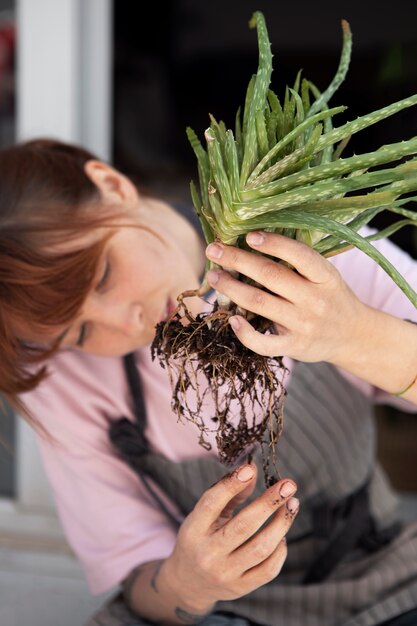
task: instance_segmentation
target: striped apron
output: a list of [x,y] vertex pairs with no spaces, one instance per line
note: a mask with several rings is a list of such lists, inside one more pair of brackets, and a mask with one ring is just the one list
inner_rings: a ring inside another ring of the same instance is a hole
[[[417,523],[402,529],[398,522],[398,503],[380,466],[376,463],[375,427],[372,403],[331,365],[324,363],[309,364],[297,363],[287,389],[283,433],[277,445],[277,456],[281,475],[293,478],[297,484],[300,510],[287,536],[288,556],[281,573],[274,581],[241,598],[216,604],[216,613],[203,621],[211,626],[255,623],[277,626],[373,626],[392,619],[400,625],[400,615],[417,608]],[[190,512],[203,492],[230,470],[214,458],[200,458],[179,462],[173,462],[149,451],[143,434],[146,414],[133,355],[127,355],[125,364],[138,420],[136,425],[124,418],[113,424],[110,436],[120,455],[137,471],[152,497],[157,498],[152,486],[156,482],[185,515]],[[95,616],[88,626],[130,626],[147,623],[131,614],[118,598]],[[256,452],[254,459],[259,469],[259,479],[252,499],[264,491],[261,456]],[[122,442],[128,434],[128,453]],[[163,507],[176,525],[175,518]],[[403,622],[417,625],[417,621]]]

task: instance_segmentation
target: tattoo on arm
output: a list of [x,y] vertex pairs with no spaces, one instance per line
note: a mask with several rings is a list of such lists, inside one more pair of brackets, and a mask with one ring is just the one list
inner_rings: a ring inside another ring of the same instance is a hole
[[195,624],[199,622],[207,615],[206,613],[202,614],[193,614],[179,607],[175,607],[175,614],[180,620],[186,624]]
[[[150,587],[157,593],[159,593],[157,582],[158,575],[163,564],[163,560],[158,562],[142,564],[133,569],[123,582],[122,587],[123,598],[128,608],[135,612],[133,608],[133,600],[132,593],[134,585],[141,575],[142,575],[151,567],[155,567],[150,580]],[[185,624],[190,626],[199,623],[208,613],[195,614],[177,606],[174,612],[177,618]]]
[[[122,588],[124,600],[128,607],[130,608],[133,606],[132,599],[132,591],[135,584],[139,577],[148,569],[154,565],[151,563],[147,563],[139,566],[132,570],[122,584]],[[162,565],[163,561],[156,562],[156,566],[151,578],[150,583],[153,590],[157,593],[160,593],[157,584],[157,578]]]
[[157,593],[159,593],[159,590],[157,586],[157,578],[163,562],[161,560],[157,565],[151,579],[151,583],[150,583],[153,590]]
[[132,590],[134,585],[136,581],[144,571],[144,566],[140,565],[132,570],[131,572],[123,582],[122,586],[123,596],[125,602],[130,609],[132,606]]

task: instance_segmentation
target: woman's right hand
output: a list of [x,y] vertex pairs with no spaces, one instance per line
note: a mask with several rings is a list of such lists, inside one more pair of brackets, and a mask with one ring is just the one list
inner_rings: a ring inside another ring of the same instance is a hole
[[[233,511],[251,495],[256,483],[256,466],[252,464],[242,466],[221,480],[205,492],[181,526],[173,553],[164,562],[159,573],[159,580],[164,582],[182,602],[182,610],[198,616],[210,612],[217,601],[234,599],[247,594],[272,580],[279,574],[287,555],[287,548],[285,538],[298,510],[298,500],[291,497],[296,491],[296,483],[287,479],[281,480],[233,516]],[[268,519],[268,524],[262,527]]]

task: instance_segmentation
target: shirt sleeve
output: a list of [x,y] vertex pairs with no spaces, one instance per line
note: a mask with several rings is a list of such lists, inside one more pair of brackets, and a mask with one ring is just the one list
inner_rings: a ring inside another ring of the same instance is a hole
[[[89,392],[68,377],[54,376],[54,380],[41,384],[39,389],[26,395],[25,402],[35,419],[42,427],[37,436],[46,473],[52,488],[59,516],[68,541],[83,568],[89,588],[93,594],[101,594],[115,587],[137,566],[148,561],[166,558],[172,551],[176,537],[176,531],[145,489],[141,480],[113,451],[107,435],[108,424],[104,407],[100,407],[100,396],[90,388]],[[167,501],[167,506],[172,508],[172,503]]]
[[[358,249],[354,249],[331,258],[331,262],[339,271],[344,279],[360,300],[372,307],[402,319],[406,319],[417,323],[417,310],[408,298],[385,271],[370,257]],[[372,242],[372,245],[386,257],[412,287],[417,292],[417,261],[387,238]],[[358,384],[365,393],[372,396],[377,402],[386,403],[396,406],[401,409],[412,412],[417,410],[415,405],[404,400],[391,395],[362,381]],[[374,228],[366,227],[359,232],[365,236],[377,232]]]

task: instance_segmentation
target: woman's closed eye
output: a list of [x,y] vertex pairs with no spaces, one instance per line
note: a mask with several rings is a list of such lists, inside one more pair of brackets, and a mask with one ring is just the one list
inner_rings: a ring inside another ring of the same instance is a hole
[[82,324],[79,330],[79,335],[76,344],[77,347],[82,347],[87,336],[87,324],[85,323],[83,324]]
[[[110,275],[111,271],[111,267],[109,261],[106,261],[105,267],[101,277],[95,288],[95,291],[100,292],[104,290],[107,285]],[[83,323],[80,328],[78,338],[76,344],[77,347],[82,347],[88,335],[88,331],[87,324]]]
[[96,286],[96,291],[102,291],[103,289],[107,284],[111,271],[111,267],[109,261],[106,261],[105,267],[102,275],[99,281]]

